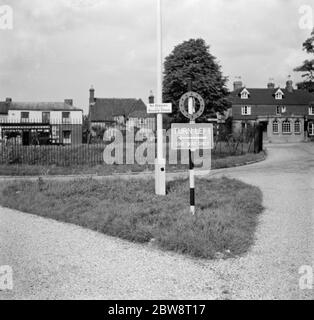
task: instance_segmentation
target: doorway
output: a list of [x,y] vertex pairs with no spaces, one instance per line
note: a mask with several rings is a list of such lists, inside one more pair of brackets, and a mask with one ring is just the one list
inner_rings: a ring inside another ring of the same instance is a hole
[[22,134],[22,144],[26,146],[28,146],[30,143],[30,131],[23,131]]
[[261,128],[263,139],[264,141],[268,139],[267,129],[268,127],[268,121],[260,121],[259,123]]

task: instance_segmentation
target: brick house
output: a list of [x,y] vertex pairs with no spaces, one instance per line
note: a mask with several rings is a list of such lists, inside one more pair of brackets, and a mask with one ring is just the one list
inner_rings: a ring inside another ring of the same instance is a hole
[[155,131],[156,125],[155,117],[147,113],[147,107],[141,99],[123,98],[125,99],[109,98],[96,98],[94,88],[91,88],[89,98],[89,115],[90,129],[92,134],[96,127],[100,127],[106,129],[114,128],[119,129],[123,129],[136,128],[144,130],[150,130]]
[[37,144],[82,144],[82,129],[83,111],[73,106],[73,100],[67,99],[63,102],[14,102],[11,98],[7,98],[6,101],[1,103],[2,107],[5,103],[6,116],[0,121],[1,133],[1,139],[9,139],[14,138],[16,142],[24,145]]
[[234,90],[231,94],[230,99],[232,103],[233,131],[240,132],[244,129],[257,123],[261,125],[263,129],[263,139],[270,142],[299,142],[314,139],[314,94],[304,90],[294,89],[292,80],[290,78],[286,83],[286,88],[276,87],[272,80],[268,83],[266,88],[247,88],[242,85],[242,80],[234,81]]

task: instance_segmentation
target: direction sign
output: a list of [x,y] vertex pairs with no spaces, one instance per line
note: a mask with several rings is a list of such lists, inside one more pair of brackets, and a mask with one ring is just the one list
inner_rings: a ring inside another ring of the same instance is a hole
[[150,114],[167,113],[172,113],[172,104],[170,103],[165,103],[157,104],[159,103],[154,103],[152,104],[148,104],[147,107],[147,113]]
[[193,124],[177,123],[173,123],[171,127],[171,147],[174,151],[179,149],[184,150],[209,149],[213,149],[214,145],[213,140],[213,125],[205,123],[201,124]]

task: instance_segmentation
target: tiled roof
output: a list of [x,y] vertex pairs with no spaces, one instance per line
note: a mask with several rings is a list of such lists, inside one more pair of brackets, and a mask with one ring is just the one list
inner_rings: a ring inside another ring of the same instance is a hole
[[71,105],[67,104],[63,102],[11,102],[10,105],[9,110],[28,110],[49,111],[82,111],[82,110]]
[[280,89],[284,94],[282,100],[276,100],[274,95],[278,88],[273,89],[261,88],[247,88],[250,94],[248,99],[241,99],[240,92],[244,89],[242,88],[232,92],[229,97],[230,101],[235,105],[241,105],[245,104],[254,105],[307,105],[311,102],[314,102],[314,94],[309,92],[305,90],[293,90],[293,92],[290,92],[286,89]]
[[92,122],[103,121],[113,121],[115,116],[136,117],[148,117],[147,110],[146,106],[142,100],[132,99],[127,99],[105,98],[95,98],[95,103],[90,106],[90,118]]
[[8,115],[6,114],[8,114],[8,110],[9,106],[6,102],[0,102],[0,114]]

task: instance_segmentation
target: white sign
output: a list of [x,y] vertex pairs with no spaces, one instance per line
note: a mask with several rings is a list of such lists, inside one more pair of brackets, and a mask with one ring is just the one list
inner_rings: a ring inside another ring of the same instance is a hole
[[153,104],[148,104],[147,107],[147,112],[148,114],[165,113],[172,113],[172,104],[170,103],[163,103],[159,104],[155,103]]
[[213,140],[213,125],[205,123],[201,124],[188,124],[182,123],[178,124],[174,123],[171,127],[171,148],[175,150],[181,149],[185,150],[194,149],[213,149],[214,145]]

